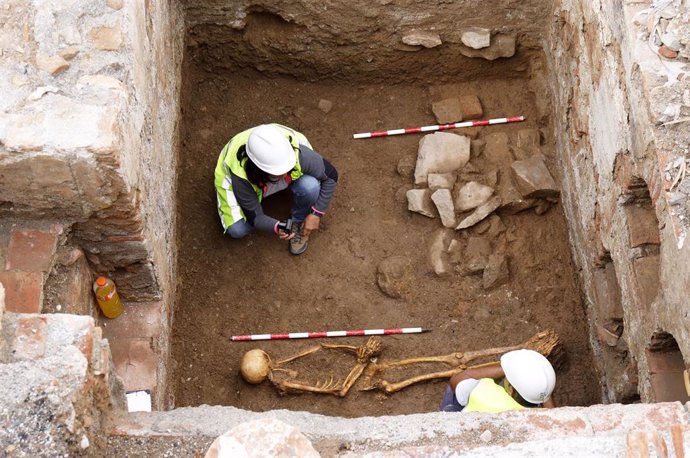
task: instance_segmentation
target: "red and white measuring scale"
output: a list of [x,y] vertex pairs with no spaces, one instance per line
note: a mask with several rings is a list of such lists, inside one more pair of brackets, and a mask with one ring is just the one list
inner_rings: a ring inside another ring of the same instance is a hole
[[361,133],[357,133],[353,135],[353,139],[359,139],[389,136],[416,133],[440,131],[458,128],[471,127],[520,122],[525,120],[525,116],[515,116],[517,117],[497,118],[486,120],[469,121],[446,124],[407,128]]
[[232,341],[246,341],[269,340],[297,339],[314,338],[344,337],[355,336],[389,335],[398,334],[408,334],[428,332],[431,330],[418,327],[410,328],[395,328],[375,329],[359,330],[337,331],[305,332],[301,332],[278,334],[266,334],[238,335],[230,337]]

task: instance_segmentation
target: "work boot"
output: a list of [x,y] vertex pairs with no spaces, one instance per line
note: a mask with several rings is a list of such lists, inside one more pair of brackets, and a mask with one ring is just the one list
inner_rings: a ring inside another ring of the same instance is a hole
[[302,229],[303,223],[293,223],[291,232],[295,235],[289,242],[289,252],[293,255],[297,255],[301,254],[306,251],[308,245],[308,241],[309,237],[302,234]]

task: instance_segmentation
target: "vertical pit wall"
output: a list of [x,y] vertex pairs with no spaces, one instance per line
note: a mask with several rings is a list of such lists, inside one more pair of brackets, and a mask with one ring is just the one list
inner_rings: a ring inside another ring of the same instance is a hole
[[661,126],[664,107],[654,103],[655,88],[677,84],[663,73],[676,63],[664,63],[639,36],[639,30],[634,23],[634,14],[649,5],[625,1],[610,2],[566,0],[559,4],[553,17],[545,50],[548,58],[549,80],[554,105],[552,111],[561,166],[563,193],[574,259],[579,268],[590,319],[591,337],[604,384],[604,399],[610,402],[633,401],[638,392],[644,402],[658,401],[662,396],[654,391],[653,362],[647,357],[654,333],[662,331],[674,337],[687,364],[690,353],[687,294],[690,289],[690,243],[684,241],[684,227],[668,203],[670,184],[663,168],[675,152],[669,137],[674,131]]

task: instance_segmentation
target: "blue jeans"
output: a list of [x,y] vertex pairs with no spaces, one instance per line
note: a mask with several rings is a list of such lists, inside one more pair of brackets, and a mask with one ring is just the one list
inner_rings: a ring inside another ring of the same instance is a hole
[[456,397],[454,392],[448,384],[444,393],[443,398],[441,402],[439,410],[447,412],[459,412],[465,408],[459,404]]
[[[302,223],[310,211],[311,206],[315,203],[319,196],[320,192],[320,184],[319,180],[312,176],[303,174],[300,178],[291,183],[289,187],[293,193],[293,206],[291,210],[291,217],[294,223]],[[238,239],[242,238],[249,234],[255,227],[244,218],[237,221],[227,228],[226,233],[233,238]]]

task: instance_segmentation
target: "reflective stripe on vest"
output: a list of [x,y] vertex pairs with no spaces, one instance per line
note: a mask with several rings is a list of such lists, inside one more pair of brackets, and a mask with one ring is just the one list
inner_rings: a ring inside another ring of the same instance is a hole
[[480,380],[478,384],[472,391],[470,395],[468,405],[462,410],[465,412],[477,412],[498,413],[513,410],[521,410],[525,408],[517,402],[508,394],[504,388],[496,384],[493,379],[485,378]]
[[[253,128],[237,133],[224,147],[220,154],[215,171],[214,183],[217,191],[217,205],[219,214],[224,231],[234,223],[245,217],[233,193],[230,172],[248,181],[245,166],[246,160],[241,163],[237,158],[237,152],[241,146],[246,145]],[[292,181],[296,180],[303,175],[299,161],[299,145],[303,144],[311,148],[310,143],[303,134],[280,124],[271,124],[279,129],[291,143],[296,156],[296,165],[290,175]],[[260,202],[263,196],[263,190],[250,182]]]

